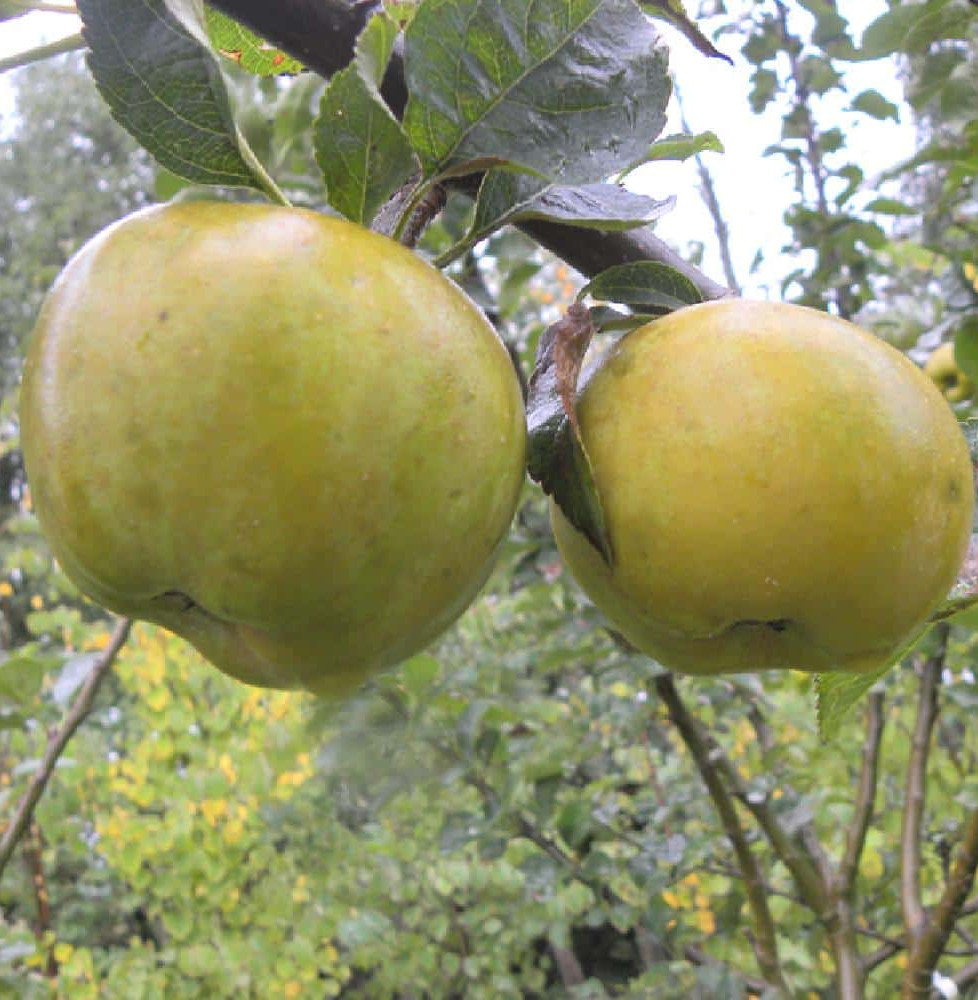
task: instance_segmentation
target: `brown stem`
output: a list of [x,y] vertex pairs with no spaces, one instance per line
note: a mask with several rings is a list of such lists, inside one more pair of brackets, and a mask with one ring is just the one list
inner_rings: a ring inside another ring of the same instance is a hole
[[932,733],[938,712],[938,692],[942,674],[949,630],[947,624],[939,624],[934,629],[939,643],[937,651],[924,665],[920,679],[917,712],[908,765],[901,835],[901,902],[905,935],[908,942],[914,943],[924,927],[926,917],[921,896],[921,857],[920,850],[926,789],[926,772]]
[[749,845],[732,800],[711,757],[708,745],[702,738],[676,688],[671,673],[657,676],[654,682],[656,690],[689,751],[708,790],[726,835],[732,846],[742,873],[746,893],[752,914],[756,936],[754,948],[760,970],[765,980],[785,996],[791,995],[779,963],[776,934],[765,891],[763,875]]
[[559,946],[551,940],[549,946],[552,955],[563,987],[567,989],[583,984],[586,978],[580,963],[573,950]]
[[911,953],[904,977],[902,997],[907,1000],[929,995],[934,970],[946,946],[965,901],[973,886],[978,865],[978,809],[969,815],[947,884],[941,898],[926,922],[921,928]]
[[113,631],[109,643],[99,656],[74,703],[59,728],[51,734],[44,754],[17,808],[13,818],[0,837],[0,874],[1,876],[17,844],[30,824],[34,810],[44,791],[60,756],[70,740],[89,712],[99,688],[129,634],[131,623],[128,619],[119,619]]
[[[370,15],[379,5],[378,0],[351,3],[344,0],[283,0],[274,4],[261,0],[213,0],[213,4],[233,18],[247,25],[281,49],[303,61],[306,65],[327,77],[347,64],[352,58],[356,39]],[[604,233],[542,221],[522,223],[520,229],[584,275],[591,277],[615,264],[644,260],[661,262],[681,272],[695,284],[704,300],[733,295],[730,289],[714,281],[684,260],[665,243],[644,229],[612,233]],[[393,114],[403,116],[407,101],[402,53],[395,49],[381,90]],[[472,185],[472,178],[461,178],[457,183],[468,191]]]
[[778,857],[790,872],[803,902],[820,917],[825,917],[829,903],[827,887],[814,861],[802,843],[789,835],[771,810],[767,799],[751,794],[747,784],[731,760],[694,717],[690,717],[690,725],[696,729],[700,741],[706,746],[711,765],[721,773],[735,796],[752,814],[765,834]]
[[866,737],[863,745],[861,770],[854,813],[847,835],[846,848],[840,867],[837,884],[839,894],[851,899],[854,893],[859,863],[864,848],[867,832],[873,815],[877,788],[879,755],[884,723],[883,704],[885,695],[881,692],[875,691],[870,693],[867,703],[866,720]]
[[836,921],[830,931],[836,962],[839,995],[842,1000],[862,1000],[864,988],[864,970],[859,953],[855,915],[855,892],[858,867],[873,812],[877,786],[879,753],[883,727],[883,696],[881,692],[872,692],[867,703],[867,731],[863,749],[862,764],[854,813],[847,835],[845,851],[837,874],[833,882],[834,905]]

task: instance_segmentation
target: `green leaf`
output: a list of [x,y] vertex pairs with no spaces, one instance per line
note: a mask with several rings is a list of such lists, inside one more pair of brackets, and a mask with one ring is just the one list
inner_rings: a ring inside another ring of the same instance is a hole
[[881,120],[892,118],[895,122],[899,122],[899,108],[874,89],[870,89],[862,92],[855,97],[852,102],[852,109],[867,114],[876,119]]
[[662,160],[671,160],[682,161],[709,151],[720,153],[726,152],[724,146],[714,132],[706,131],[694,135],[682,133],[669,135],[655,142],[644,156],[641,162],[652,162]]
[[537,177],[496,167],[485,174],[478,193],[474,218],[469,231],[461,241],[440,257],[437,263],[442,266],[505,225],[535,219],[602,231],[621,231],[654,223],[674,206],[675,199],[656,200],[644,195],[635,194],[615,184],[594,184],[575,187],[551,184]]
[[665,264],[648,261],[641,261],[611,267],[602,272],[584,287],[579,294],[579,299],[589,295],[598,300],[620,303],[631,307],[648,308],[666,312],[677,310],[702,301],[702,297],[694,284],[682,274]]
[[382,11],[372,18],[358,40],[354,62],[332,77],[321,101],[320,112],[314,126],[314,139],[317,162],[322,170],[331,206],[353,222],[369,224],[383,205],[418,169],[405,133],[384,102],[379,90],[398,32],[395,22]]
[[839,672],[830,672],[817,675],[815,679],[817,715],[820,735],[825,740],[833,740],[838,736],[843,722],[850,711],[863,697],[916,642],[919,635],[902,650],[897,658],[874,671],[864,674],[855,674]]
[[165,167],[182,178],[198,183],[267,189],[257,173],[247,164],[231,112],[227,91],[214,58],[160,0],[147,0],[135,5],[124,0],[79,0],[78,7],[84,26],[84,37],[90,48],[89,66],[100,92],[117,120]]
[[946,7],[951,0],[930,0],[925,4],[899,4],[892,7],[870,24],[864,32],[857,55],[860,59],[874,59],[886,57],[898,52],[906,52],[909,37],[916,26],[931,14],[936,15]]
[[581,363],[593,332],[588,312],[581,304],[571,306],[564,318],[550,326],[544,333],[539,343],[534,371],[531,377],[527,402],[528,446],[528,470],[530,475],[556,503],[570,523],[591,542],[610,566],[614,558],[590,461],[581,437],[576,415],[576,392]]
[[707,56],[721,59],[733,66],[733,60],[715,47],[687,14],[681,0],[638,0],[639,4],[649,16],[663,20],[674,26],[699,51]]
[[905,202],[891,198],[876,198],[866,206],[866,211],[882,214],[897,216],[909,216],[918,215],[920,210]]
[[241,24],[222,12],[209,6],[204,9],[207,32],[214,49],[249,72],[259,76],[268,76],[299,73],[303,68],[302,63],[273,46]]
[[958,324],[954,334],[954,360],[957,365],[974,383],[978,384],[978,316],[970,315],[963,318]]
[[0,662],[0,701],[8,705],[24,705],[36,698],[40,691],[45,674],[57,662],[57,658],[38,655],[31,652],[19,652]]
[[603,180],[642,155],[663,127],[670,90],[666,52],[651,24],[632,0],[539,0],[529,17],[524,0],[427,0],[418,10],[405,36],[405,70],[410,97],[404,124],[427,178],[463,173],[492,164],[511,163],[555,181],[578,185]]

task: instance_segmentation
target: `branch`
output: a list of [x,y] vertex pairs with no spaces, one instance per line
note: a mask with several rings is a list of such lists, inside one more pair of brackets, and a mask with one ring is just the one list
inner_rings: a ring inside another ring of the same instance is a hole
[[60,756],[74,734],[88,714],[101,684],[120,650],[128,638],[131,622],[127,619],[118,619],[109,642],[98,658],[73,705],[59,728],[51,734],[44,755],[28,787],[17,808],[15,815],[0,839],[0,874],[1,876],[18,842],[30,824],[34,810],[44,791]]
[[952,978],[957,987],[962,991],[971,986],[974,982],[978,981],[978,961],[974,961],[964,966],[955,973]]
[[[731,249],[729,228],[723,215],[712,176],[701,155],[696,153],[694,160],[700,183],[700,194],[713,221],[725,278],[728,286],[739,294],[740,288],[734,269]],[[686,117],[678,84],[673,80],[673,93],[679,110],[681,127],[688,133],[693,133]]]
[[877,787],[879,754],[884,723],[883,706],[884,696],[882,692],[871,692],[867,703],[866,724],[867,729],[862,756],[862,763],[854,815],[847,834],[846,850],[841,863],[837,882],[839,894],[851,900],[854,891],[859,862],[864,848],[867,831],[873,815]]
[[978,810],[973,810],[966,824],[963,838],[956,855],[949,879],[941,898],[925,926],[921,930],[905,971],[902,997],[907,1000],[929,995],[934,970],[946,946],[967,897],[973,886],[978,865]]
[[[350,62],[356,39],[369,17],[380,5],[379,0],[281,0],[273,5],[264,0],[211,0],[212,4],[322,75],[327,77]],[[652,260],[672,267],[690,279],[706,301],[733,295],[730,289],[714,281],[676,254],[667,244],[644,229],[606,233],[536,220],[519,225],[522,231],[586,276],[591,277],[615,264],[644,260]],[[407,102],[402,53],[395,48],[381,91],[395,117],[402,118]],[[474,178],[460,178],[456,185],[471,191]]]
[[82,34],[78,33],[55,42],[43,45],[21,52],[0,60],[0,74],[18,68],[64,53],[84,48],[85,44]]
[[728,839],[733,848],[743,875],[745,890],[753,916],[756,933],[755,951],[760,969],[766,981],[786,996],[791,995],[779,963],[775,930],[765,891],[764,880],[756,859],[749,846],[734,805],[718,773],[707,742],[702,739],[698,726],[686,708],[676,688],[671,674],[666,673],[655,678],[654,682],[657,693],[668,709],[670,717],[677,728],[695,763],[712,799]]
[[828,891],[814,860],[799,841],[788,833],[771,810],[767,799],[758,797],[751,793],[745,781],[731,760],[697,720],[690,716],[689,723],[697,732],[697,738],[706,746],[710,765],[718,769],[739,801],[752,813],[778,857],[788,869],[796,885],[802,902],[823,919],[827,917],[829,904]]
[[921,865],[920,849],[922,821],[926,790],[926,771],[932,733],[938,710],[938,690],[942,674],[949,630],[948,625],[941,623],[935,629],[939,644],[937,651],[925,664],[921,675],[917,713],[908,768],[901,837],[901,901],[906,941],[914,943],[922,930],[926,919],[921,897],[920,871]]
[[874,691],[867,702],[867,731],[854,814],[846,839],[846,848],[837,874],[833,879],[833,895],[836,920],[830,930],[836,960],[839,995],[844,998],[859,998],[863,997],[865,968],[861,961],[857,939],[858,930],[855,919],[855,889],[858,866],[873,812],[877,786],[879,750],[883,727],[883,694]]

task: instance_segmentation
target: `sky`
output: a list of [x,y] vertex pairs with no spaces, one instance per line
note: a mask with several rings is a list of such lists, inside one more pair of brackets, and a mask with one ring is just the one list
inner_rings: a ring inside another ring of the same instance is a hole
[[[724,154],[707,153],[703,160],[711,172],[731,238],[735,270],[746,295],[780,298],[780,278],[794,265],[780,253],[790,235],[782,221],[783,208],[793,200],[792,179],[782,157],[763,157],[763,150],[779,141],[781,121],[777,115],[754,116],[748,106],[751,67],[736,51],[734,34],[726,36],[717,45],[735,60],[734,67],[718,59],[707,59],[668,26],[661,27],[670,49],[670,64],[682,93],[685,113],[693,132],[714,130],[725,146]],[[842,65],[847,97],[832,96],[825,107],[846,135],[849,157],[872,178],[913,153],[915,137],[911,121],[879,122],[845,111],[848,101],[864,89],[873,88],[898,105],[903,95],[892,60]],[[657,224],[656,233],[681,249],[694,240],[706,244],[703,267],[714,279],[723,280],[712,220],[698,194],[696,169],[692,161],[682,164],[659,162],[640,169],[629,178],[628,187],[658,198],[675,193],[677,206]],[[73,16],[36,12],[0,25],[0,58],[79,31],[79,22]],[[885,0],[851,0],[841,6],[857,36],[887,7]],[[0,117],[12,109],[9,84],[0,75]],[[665,133],[682,132],[674,103]],[[748,273],[758,249],[766,258],[754,275]],[[809,15],[796,5],[792,14],[800,27]],[[865,203],[880,193],[871,183],[862,195]],[[823,108],[814,109],[821,120]]]

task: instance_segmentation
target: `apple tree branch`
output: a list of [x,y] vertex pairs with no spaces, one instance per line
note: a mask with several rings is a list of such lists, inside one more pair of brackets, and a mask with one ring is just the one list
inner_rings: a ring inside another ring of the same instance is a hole
[[59,728],[51,733],[45,752],[10,822],[6,827],[0,840],[0,877],[8,863],[18,842],[30,825],[34,810],[44,791],[59,759],[71,738],[89,713],[100,686],[128,637],[132,625],[129,619],[120,619],[115,626],[108,644],[100,654],[73,705],[64,718]]

